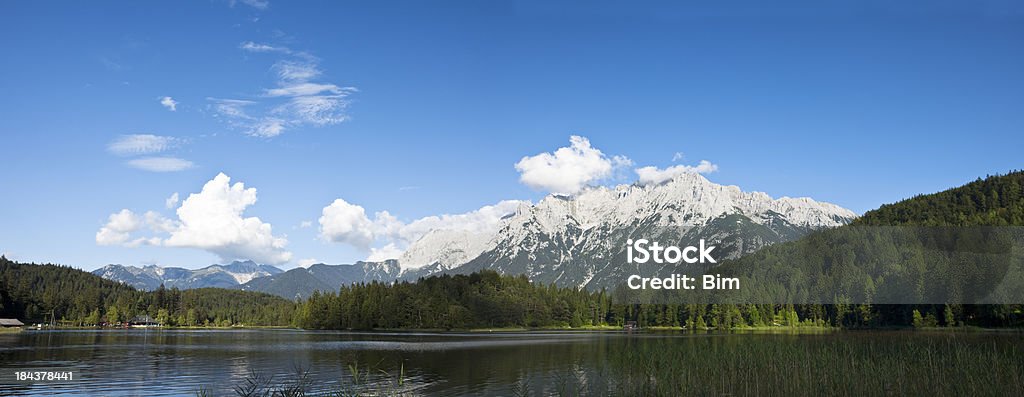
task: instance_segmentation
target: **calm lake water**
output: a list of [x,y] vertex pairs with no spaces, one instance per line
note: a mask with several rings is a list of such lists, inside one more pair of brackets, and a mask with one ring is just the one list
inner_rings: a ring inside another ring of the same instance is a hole
[[[711,388],[698,391],[746,394],[762,392],[761,383],[715,385],[715,377],[729,378],[721,372],[732,371],[754,378],[808,370],[808,385],[819,385],[830,362],[847,360],[829,355],[864,355],[839,371],[872,371],[872,363],[877,363],[880,377],[896,376],[884,361],[894,355],[941,355],[945,351],[968,362],[986,360],[976,376],[968,372],[941,373],[950,362],[910,364],[924,367],[922,374],[906,373],[906,377],[976,378],[977,385],[943,390],[998,395],[1024,383],[1024,364],[1021,360],[1022,337],[1019,333],[931,334],[834,332],[818,334],[733,334],[540,332],[518,333],[362,333],[277,330],[99,330],[95,331],[28,331],[16,334],[0,334],[0,367],[6,380],[13,369],[54,368],[73,370],[79,379],[64,383],[0,385],[0,395],[193,395],[202,387],[216,395],[234,395],[233,389],[254,373],[274,377],[276,384],[294,378],[295,368],[308,369],[311,391],[369,389],[412,395],[594,394],[630,394],[631,388],[647,387],[648,393],[658,394],[656,387],[684,388],[660,379],[657,385],[630,383],[617,378],[627,373],[640,374],[646,383],[658,371],[683,381],[709,383]],[[866,386],[898,392],[904,383],[895,380]],[[912,354],[886,351],[891,345],[895,349],[925,349]],[[688,370],[706,363],[706,374]],[[1002,386],[987,389],[983,382],[1003,382]],[[359,379],[354,379],[352,366],[358,366]],[[808,387],[791,380],[795,387]],[[833,390],[845,384],[834,382]],[[900,361],[891,368],[903,368]],[[866,385],[861,380],[851,386]]]

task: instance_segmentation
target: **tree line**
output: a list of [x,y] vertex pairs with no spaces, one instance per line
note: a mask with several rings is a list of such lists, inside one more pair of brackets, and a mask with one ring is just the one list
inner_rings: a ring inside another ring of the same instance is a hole
[[124,284],[104,279],[84,271],[61,265],[16,263],[0,255],[0,317],[20,318],[27,323],[49,323],[52,319],[67,326],[91,326],[103,323],[114,324],[125,322],[138,315],[148,315],[165,325],[189,326],[272,325],[290,325],[294,316],[295,303],[273,295],[248,291],[208,288],[184,290],[160,288],[154,291],[141,291]]

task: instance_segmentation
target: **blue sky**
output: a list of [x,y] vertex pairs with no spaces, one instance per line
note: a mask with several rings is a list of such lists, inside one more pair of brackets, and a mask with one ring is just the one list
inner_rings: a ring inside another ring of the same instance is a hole
[[[339,216],[354,215],[358,205],[372,223],[380,210],[405,224],[430,215],[467,213],[506,200],[537,200],[554,187],[521,182],[520,159],[570,146],[570,135],[583,136],[608,159],[625,155],[636,167],[714,164],[709,180],[780,196],[807,196],[862,212],[887,202],[955,186],[985,175],[1021,168],[1024,118],[1024,9],[1012,2],[924,3],[896,8],[858,1],[856,6],[738,3],[713,9],[650,3],[629,7],[614,3],[486,2],[205,2],[5,3],[0,10],[4,62],[0,63],[3,165],[0,169],[0,252],[17,260],[61,263],[89,269],[112,263],[199,267],[249,253],[289,268],[306,259],[345,264],[369,255],[345,233],[325,239],[318,221],[327,206],[342,198]],[[245,235],[286,239],[286,248],[257,246],[274,242],[203,242],[203,224],[186,227],[166,200],[175,192],[183,201],[221,173],[255,191],[255,204],[241,190],[235,198],[219,197],[216,185],[196,205],[196,219],[217,218],[218,204],[244,202],[239,219],[225,215],[224,223],[258,216],[259,223],[234,225]],[[125,208],[135,217],[123,219],[130,238],[113,237],[101,245],[97,233]],[[616,173],[586,183],[631,183],[636,174]],[[136,239],[163,236],[157,245]]]

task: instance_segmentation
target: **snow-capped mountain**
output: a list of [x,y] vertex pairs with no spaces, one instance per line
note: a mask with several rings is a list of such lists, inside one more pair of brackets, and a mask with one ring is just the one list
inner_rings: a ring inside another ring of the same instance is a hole
[[442,229],[428,232],[406,250],[397,261],[404,266],[410,268],[419,268],[429,265],[435,265],[439,268],[446,270],[469,261],[488,249],[495,234],[480,233],[462,230],[446,230]]
[[[805,198],[773,198],[762,192],[743,192],[739,187],[714,184],[697,173],[687,173],[656,185],[626,185],[590,188],[573,197],[551,195],[532,206],[524,205],[505,218],[493,235],[461,236],[455,232],[435,231],[411,245],[406,255],[416,260],[412,265],[426,265],[405,272],[402,278],[413,279],[436,273],[469,273],[489,268],[507,274],[527,274],[533,281],[591,288],[610,287],[625,280],[626,275],[638,272],[636,267],[627,266],[625,251],[627,238],[644,238],[678,246],[695,245],[701,238],[717,246],[716,260],[732,259],[757,250],[767,245],[796,239],[814,230],[839,226],[850,222],[857,214],[842,207]],[[460,264],[461,258],[472,258]]]
[[282,273],[281,269],[268,265],[257,264],[251,261],[236,261],[226,265],[212,265],[196,270],[173,267],[163,267],[152,265],[141,267],[112,264],[91,272],[107,279],[124,283],[143,290],[155,290],[162,284],[167,288],[176,287],[180,289],[212,287],[231,288],[244,284],[256,278],[270,276]]

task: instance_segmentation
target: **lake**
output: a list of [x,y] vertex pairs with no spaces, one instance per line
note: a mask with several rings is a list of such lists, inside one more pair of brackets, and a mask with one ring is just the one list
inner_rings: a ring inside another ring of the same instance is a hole
[[311,392],[378,393],[388,395],[532,395],[822,394],[845,395],[882,394],[920,394],[1021,395],[1024,390],[1024,338],[1017,332],[914,332],[910,331],[791,333],[622,333],[616,332],[366,333],[283,330],[148,330],[30,331],[0,335],[0,365],[5,383],[14,369],[49,368],[74,371],[77,380],[56,383],[0,385],[0,395],[148,395],[152,396],[193,395],[204,388],[208,395],[235,395],[234,388],[254,379],[270,379],[271,388],[287,385],[298,378],[296,368],[308,370],[306,389]]

